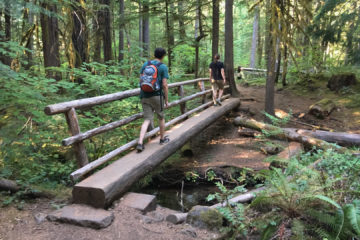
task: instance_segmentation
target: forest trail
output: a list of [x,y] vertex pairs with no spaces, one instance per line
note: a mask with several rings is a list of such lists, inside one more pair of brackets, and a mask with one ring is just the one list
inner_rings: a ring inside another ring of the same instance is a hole
[[[229,117],[223,117],[203,132],[195,139],[192,141],[192,145],[194,156],[188,161],[180,166],[185,171],[192,169],[196,169],[201,172],[214,168],[228,167],[249,168],[256,170],[265,169],[269,167],[269,163],[263,161],[268,156],[261,151],[262,143],[261,139],[244,137],[239,136],[237,127],[232,124],[233,115]],[[339,105],[338,110],[333,112],[330,117],[322,120],[307,114],[300,119],[296,118],[298,122],[329,128],[338,131],[347,131],[355,133],[359,133],[360,121],[353,116],[357,112]],[[310,106],[321,99],[322,95],[303,96],[292,90],[282,89],[276,91],[275,100],[275,108],[287,112],[291,109],[294,116],[298,116],[302,113],[307,113]],[[249,108],[254,119],[262,122],[264,118],[263,111],[265,103],[265,88],[261,86],[254,86],[246,87],[238,84],[242,99],[254,99],[254,101],[242,101],[241,108]],[[312,129],[305,125],[289,122],[286,127],[308,129]],[[276,141],[279,144],[286,146],[286,142]],[[247,115],[248,113],[239,113],[238,114]]]

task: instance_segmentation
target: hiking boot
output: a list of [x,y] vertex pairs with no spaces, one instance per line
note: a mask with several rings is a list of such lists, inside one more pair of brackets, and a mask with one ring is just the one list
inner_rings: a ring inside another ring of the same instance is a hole
[[216,100],[217,104],[221,106],[222,104],[220,99],[218,99]]
[[160,145],[162,145],[168,143],[170,140],[168,136],[166,136],[162,139],[160,139]]
[[138,144],[136,148],[137,152],[137,153],[141,153],[145,148],[143,144]]

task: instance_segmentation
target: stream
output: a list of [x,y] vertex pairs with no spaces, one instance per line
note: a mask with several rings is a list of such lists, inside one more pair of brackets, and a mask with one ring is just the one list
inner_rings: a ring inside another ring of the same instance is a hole
[[153,186],[149,186],[140,190],[139,192],[147,194],[155,195],[157,198],[157,203],[164,207],[183,212],[189,211],[193,206],[198,205],[212,205],[213,203],[205,201],[208,195],[217,191],[217,187],[213,183],[205,184],[200,183],[196,185],[192,184],[188,186],[185,181],[183,191],[183,195],[181,199],[181,183],[177,185],[171,186],[161,186],[157,187]]

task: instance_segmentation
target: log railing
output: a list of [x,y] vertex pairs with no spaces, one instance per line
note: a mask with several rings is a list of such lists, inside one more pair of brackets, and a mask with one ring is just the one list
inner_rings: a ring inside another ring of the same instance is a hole
[[[76,180],[103,164],[114,158],[120,154],[134,147],[137,143],[137,139],[130,142],[106,154],[93,162],[89,163],[85,147],[83,141],[100,134],[128,124],[143,117],[143,113],[137,113],[129,117],[113,122],[104,125],[84,132],[81,132],[76,111],[78,109],[87,108],[102,104],[137,96],[140,94],[140,89],[134,89],[126,91],[89,98],[82,99],[50,105],[45,107],[44,111],[47,115],[51,115],[63,113],[66,117],[68,126],[72,136],[63,140],[62,143],[65,146],[73,145],[74,150],[79,169],[71,174],[71,179]],[[184,120],[194,113],[202,110],[212,105],[212,101],[205,104],[206,95],[212,91],[210,90],[206,90],[204,82],[210,80],[207,78],[200,78],[197,79],[173,83],[168,85],[169,88],[178,88],[178,94],[180,99],[174,101],[169,104],[168,108],[179,105],[181,113],[181,115],[166,123],[166,127],[176,124]],[[186,102],[199,97],[202,97],[202,105],[187,112],[186,106]],[[197,83],[201,91],[185,97],[184,85],[194,84]],[[154,136],[159,132],[159,128],[156,128],[146,134],[146,138]],[[229,97],[228,95],[224,97]]]

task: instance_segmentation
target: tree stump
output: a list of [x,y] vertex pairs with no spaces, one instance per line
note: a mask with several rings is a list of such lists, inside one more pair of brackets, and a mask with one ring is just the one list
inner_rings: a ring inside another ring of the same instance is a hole
[[357,81],[356,76],[354,73],[344,73],[340,74],[332,75],[329,81],[328,82],[327,86],[331,91],[335,91],[337,92],[343,88],[344,87],[350,86],[352,85],[356,85]]
[[316,116],[318,118],[323,119],[331,114],[331,113],[336,107],[335,103],[332,100],[325,98],[314,104],[309,107],[309,114]]

